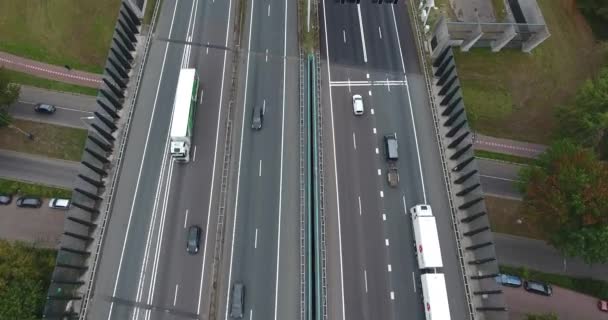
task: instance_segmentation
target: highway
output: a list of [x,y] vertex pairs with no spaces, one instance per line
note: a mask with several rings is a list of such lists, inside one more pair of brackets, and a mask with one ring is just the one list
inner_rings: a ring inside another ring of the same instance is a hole
[[[245,18],[241,44],[243,51],[239,65],[235,123],[238,127],[233,138],[235,145],[233,157],[236,176],[233,181],[225,247],[227,274],[221,287],[222,294],[219,319],[230,319],[231,286],[236,282],[242,282],[245,286],[245,307],[244,314],[246,319],[296,319],[299,315],[300,300],[299,271],[299,168],[298,127],[299,111],[297,20],[297,9],[292,1],[266,1],[255,0],[246,2]],[[253,130],[250,125],[254,108],[265,109],[262,130]]]
[[[326,167],[328,173],[327,202],[328,315],[330,319],[424,319],[424,315],[413,246],[412,229],[408,209],[417,203],[429,203],[433,207],[439,231],[452,319],[464,319],[468,311],[461,271],[458,264],[445,187],[427,94],[405,2],[394,5],[363,2],[359,5],[323,0],[321,16],[322,76],[322,104],[324,108]],[[393,189],[387,185],[383,135],[396,133],[399,144],[399,186]],[[364,116],[356,117],[352,111],[352,98],[354,94],[362,94],[366,110]]]
[[[197,0],[191,1],[177,0],[163,2],[139,92],[112,210],[112,214],[104,240],[101,259],[98,266],[95,290],[88,314],[93,319],[196,319],[208,312],[207,303],[211,287],[209,279],[216,228],[219,179],[225,134],[222,129],[226,119],[224,111],[228,103],[227,91],[231,58],[227,51],[213,49],[207,50],[206,43],[227,47],[232,45],[231,35],[233,3],[229,1]],[[196,68],[201,83],[192,141],[191,163],[186,164],[174,163],[168,155],[168,135],[179,69],[185,67]],[[202,228],[201,249],[197,255],[186,254],[186,232],[189,225],[198,225]],[[185,46],[183,41],[194,42],[192,46]]]

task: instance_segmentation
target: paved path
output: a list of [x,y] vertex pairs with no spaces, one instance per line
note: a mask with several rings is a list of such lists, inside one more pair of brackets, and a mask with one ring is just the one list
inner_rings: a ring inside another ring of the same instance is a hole
[[37,183],[71,189],[78,172],[79,164],[78,162],[47,158],[45,157],[0,149],[0,177],[10,179]]
[[492,137],[477,133],[475,133],[475,138],[474,149],[483,150],[500,153],[509,154],[522,157],[535,158],[546,150],[547,146],[543,145],[507,139]]
[[522,200],[522,196],[516,186],[518,179],[518,173],[522,166],[521,165],[488,159],[478,158],[477,162],[479,170],[479,174],[483,190],[485,194],[503,198],[518,200]]
[[[9,113],[16,118],[78,128],[87,128],[88,124],[91,120],[87,118],[93,116],[92,112],[96,110],[96,97],[54,91],[25,86],[22,86],[19,100],[10,106]],[[57,106],[57,110],[53,115],[39,114],[34,111],[34,105],[38,103],[45,103]]]
[[75,70],[68,70],[64,67],[44,63],[24,58],[4,52],[0,52],[0,66],[4,66],[8,69],[30,74],[36,76],[48,79],[94,88],[98,88],[101,82],[101,75],[92,73]]
[[608,264],[588,266],[582,260],[570,258],[564,259],[556,249],[542,241],[504,234],[494,233],[495,245],[499,264],[526,267],[536,270],[552,273],[561,274],[578,277],[591,277],[608,281]]

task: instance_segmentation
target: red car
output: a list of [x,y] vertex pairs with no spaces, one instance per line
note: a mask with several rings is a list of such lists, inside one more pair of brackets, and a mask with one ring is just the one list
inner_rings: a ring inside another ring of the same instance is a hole
[[598,302],[598,306],[599,310],[604,312],[608,312],[608,301],[604,300],[599,300]]

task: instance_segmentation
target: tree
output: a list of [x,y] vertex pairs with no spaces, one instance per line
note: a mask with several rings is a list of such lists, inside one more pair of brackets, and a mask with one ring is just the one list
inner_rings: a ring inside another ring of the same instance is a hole
[[542,314],[527,314],[526,316],[526,320],[558,320],[558,318],[556,314],[552,313],[546,313]]
[[605,0],[577,0],[577,6],[583,13],[588,14],[594,15],[608,21],[608,2]]
[[542,228],[550,243],[567,256],[577,256],[582,258],[587,264],[608,262],[608,165],[598,160],[591,150],[583,148],[568,140],[562,140],[553,144],[538,160],[538,166],[532,166],[522,169],[520,173],[520,188],[524,196],[524,207]]
[[0,112],[6,112],[9,105],[16,101],[20,93],[20,89],[19,85],[12,83],[9,75],[3,67],[0,67]]
[[558,107],[557,117],[560,123],[560,130],[561,136],[573,139],[577,142],[585,146],[592,148],[599,153],[601,159],[608,159],[608,68],[603,68],[595,79],[586,81],[578,91],[573,105]]

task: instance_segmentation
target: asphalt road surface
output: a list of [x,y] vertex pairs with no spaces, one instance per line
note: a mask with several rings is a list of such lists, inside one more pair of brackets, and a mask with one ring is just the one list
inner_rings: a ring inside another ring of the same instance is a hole
[[[328,289],[328,315],[332,319],[424,319],[419,280],[413,246],[413,234],[408,209],[416,204],[427,203],[433,207],[439,230],[451,314],[453,319],[464,319],[468,313],[462,276],[458,262],[447,198],[428,99],[405,2],[394,5],[363,2],[359,5],[323,1],[321,16],[323,93],[322,100],[327,131],[325,136],[327,181]],[[386,165],[383,135],[397,134],[399,146],[399,159],[397,163],[400,176],[399,187],[389,188],[386,179]],[[354,94],[362,94],[366,110],[363,116],[353,116],[351,99]]]
[[[233,155],[234,167],[237,171],[232,190],[226,237],[226,265],[228,273],[221,288],[225,294],[221,298],[220,319],[230,319],[231,288],[236,281],[245,284],[245,319],[295,319],[299,317],[300,297],[299,274],[299,231],[298,138],[299,98],[298,93],[297,8],[293,1],[246,1],[245,16],[241,45],[243,51],[239,67],[235,122],[237,129],[233,138],[236,147]],[[263,126],[261,130],[253,130],[250,125],[254,108],[264,108]]]
[[522,196],[516,186],[518,179],[518,173],[522,166],[521,165],[486,159],[477,158],[477,162],[479,169],[479,174],[483,190],[485,194],[500,197],[518,200],[522,200]]
[[73,188],[80,163],[76,162],[49,158],[0,149],[0,177],[15,180],[37,183],[69,189]]
[[[227,106],[231,54],[227,51],[208,48],[207,43],[225,47],[231,45],[233,1],[196,0],[192,1],[177,0],[163,2],[143,76],[111,215],[103,246],[102,257],[98,267],[94,297],[89,310],[90,319],[198,319],[207,314],[211,283],[209,279],[216,230],[219,175],[223,155],[225,115],[223,111]],[[174,163],[168,154],[168,136],[178,75],[181,68],[196,68],[201,84],[192,140],[191,162],[186,164]],[[198,224],[203,230],[199,254],[190,255],[185,251],[187,227]]]

